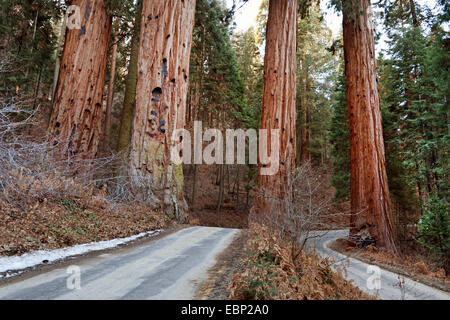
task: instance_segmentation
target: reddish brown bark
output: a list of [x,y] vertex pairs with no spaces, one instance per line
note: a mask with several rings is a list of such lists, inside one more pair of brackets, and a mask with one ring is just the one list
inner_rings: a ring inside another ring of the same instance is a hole
[[[351,169],[351,235],[371,236],[376,242],[377,246],[384,247],[392,252],[396,252],[396,247],[394,242],[390,200],[385,165],[385,158],[380,101],[377,81],[373,26],[370,0],[354,0],[352,7],[354,12],[344,11],[343,29],[344,39],[344,46],[348,109],[350,128]],[[364,13],[360,14],[361,9]]]
[[[268,213],[274,208],[274,204],[285,198],[290,179],[295,166],[296,146],[296,107],[295,103],[296,93],[296,41],[297,19],[297,0],[288,0],[284,1],[270,0],[266,36],[266,45],[264,63],[264,84],[262,101],[261,120],[260,129],[280,129],[279,154],[279,171],[274,175],[261,175],[261,163],[258,172],[258,187],[260,192],[255,198],[255,202],[252,211],[256,213]],[[268,136],[268,151],[274,142],[270,140],[271,135],[269,131]]]
[[[195,0],[156,0],[152,1],[144,1],[143,6],[141,26],[136,105],[130,154],[130,162],[129,167],[135,192],[145,197],[152,196],[153,192],[179,220],[184,220],[185,203],[183,193],[183,179],[182,166],[172,163],[170,154],[176,129],[184,128],[185,122],[185,110],[187,97],[189,64],[195,9]],[[144,189],[141,181],[151,181],[150,192]]]
[[51,119],[48,131],[52,142],[56,147],[56,157],[61,158],[73,157],[88,158],[95,157],[101,132],[103,99],[102,99],[109,42],[111,30],[111,18],[107,13],[104,0],[75,0],[70,4],[79,6],[81,14],[81,29],[67,29],[65,42]]

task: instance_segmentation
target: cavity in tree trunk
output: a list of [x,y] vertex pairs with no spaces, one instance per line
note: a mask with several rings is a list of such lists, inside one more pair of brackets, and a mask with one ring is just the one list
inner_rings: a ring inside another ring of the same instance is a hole
[[377,246],[384,247],[392,252],[396,252],[396,247],[394,242],[390,200],[385,165],[385,158],[380,101],[377,81],[373,26],[370,0],[354,0],[351,4],[352,9],[344,11],[343,27],[347,97],[350,130],[351,168],[351,235],[370,235],[376,242]]
[[128,153],[131,137],[131,130],[133,119],[133,107],[135,103],[136,93],[139,46],[139,39],[142,9],[142,0],[139,0],[136,11],[135,23],[131,43],[131,48],[130,59],[128,67],[128,72],[125,87],[125,91],[119,132],[118,145],[118,151],[122,157],[123,163],[125,163],[128,158]]
[[279,171],[274,175],[261,175],[261,163],[258,169],[258,187],[259,191],[256,196],[252,212],[257,213],[269,213],[273,208],[273,201],[282,200],[286,198],[289,183],[295,166],[296,146],[296,108],[295,104],[296,90],[296,41],[297,19],[297,0],[270,0],[266,36],[266,43],[264,67],[264,84],[262,101],[261,120],[260,129],[269,129],[268,136],[268,151],[274,142],[270,139],[270,129],[280,129],[279,154]]
[[106,2],[102,0],[75,0],[70,4],[79,6],[81,13],[81,26],[79,30],[75,29],[67,30],[58,81],[49,129],[51,142],[56,146],[55,154],[57,158],[77,157],[82,158],[93,158],[96,154],[102,125],[103,101],[102,97],[104,85],[106,64],[111,30],[111,18],[107,13]]
[[195,0],[156,0],[143,2],[143,6],[141,26],[136,104],[131,143],[129,168],[132,181],[132,188],[137,195],[147,198],[156,195],[162,200],[166,208],[171,213],[180,221],[186,221],[184,213],[186,207],[183,194],[183,173],[181,164],[176,164],[171,161],[171,150],[175,139],[180,140],[175,134],[176,129],[184,129],[185,121],[185,113],[188,85],[189,64],[195,8]]
[[111,60],[110,71],[110,75],[108,87],[108,94],[106,106],[106,110],[104,126],[104,133],[105,141],[108,145],[109,142],[111,125],[111,116],[112,108],[114,93],[114,84],[116,69],[117,45],[118,39],[117,32],[113,29],[113,43]]

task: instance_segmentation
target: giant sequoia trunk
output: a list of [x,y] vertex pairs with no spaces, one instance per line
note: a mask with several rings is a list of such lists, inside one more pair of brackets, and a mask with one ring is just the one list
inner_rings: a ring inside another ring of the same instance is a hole
[[184,212],[185,204],[183,193],[183,178],[182,165],[171,162],[171,148],[174,142],[176,129],[184,128],[188,81],[189,64],[195,8],[195,0],[155,0],[143,2],[143,6],[141,26],[136,103],[130,154],[130,172],[133,190],[139,195],[146,198],[154,194],[160,198],[167,209],[181,221],[185,220]]
[[103,101],[102,97],[104,86],[106,64],[111,30],[111,18],[107,13],[105,0],[74,0],[70,4],[79,6],[81,14],[81,29],[67,29],[64,48],[55,96],[53,109],[49,128],[50,138],[55,147],[56,157],[63,159],[69,157],[90,158],[95,157],[101,132],[102,123]]
[[[279,209],[277,204],[284,200],[287,195],[287,190],[295,166],[296,146],[296,131],[295,127],[296,121],[296,41],[297,19],[297,0],[270,0],[266,36],[266,45],[264,63],[264,78],[260,129],[279,129],[280,134],[279,149],[279,171],[274,175],[261,175],[263,167],[260,163],[258,171],[258,188],[260,192],[255,198],[255,202],[252,211],[256,213],[269,213],[273,210]],[[278,142],[271,141],[271,135],[268,131],[268,152],[271,148],[271,145]]]
[[345,70],[346,78],[348,111],[350,127],[351,171],[351,236],[371,236],[378,246],[386,248],[392,252],[396,252],[396,247],[394,242],[390,200],[385,165],[385,158],[380,101],[377,81],[373,26],[370,0],[353,0],[351,10],[344,10],[343,30],[344,38]]

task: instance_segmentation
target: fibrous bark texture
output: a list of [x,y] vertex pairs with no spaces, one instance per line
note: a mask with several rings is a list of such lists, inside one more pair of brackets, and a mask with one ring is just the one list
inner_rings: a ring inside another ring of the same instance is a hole
[[255,198],[254,206],[251,212],[258,213],[270,213],[287,195],[291,178],[295,167],[296,147],[296,103],[296,41],[297,19],[297,0],[270,0],[266,36],[266,45],[264,63],[264,79],[260,128],[269,130],[274,129],[279,129],[280,141],[271,141],[271,135],[268,131],[267,149],[270,153],[271,145],[278,142],[279,148],[279,171],[273,175],[262,175],[261,171],[265,165],[260,163],[258,171],[258,187],[259,191]]
[[79,6],[81,14],[81,29],[67,29],[66,37],[54,102],[53,110],[49,127],[50,138],[55,147],[56,157],[65,159],[69,157],[92,158],[96,156],[102,125],[103,93],[108,49],[111,31],[111,18],[107,13],[105,0],[75,0],[70,4]]
[[185,220],[184,212],[186,208],[182,190],[183,182],[182,166],[171,162],[171,149],[175,142],[176,136],[176,129],[184,129],[190,53],[195,10],[195,0],[158,0],[143,2],[138,69],[138,76],[135,115],[133,125],[130,154],[130,172],[133,188],[137,194],[146,197],[156,195],[173,214],[181,221]]
[[383,137],[381,112],[376,71],[376,66],[374,42],[374,30],[373,26],[370,0],[354,0],[352,4],[353,10],[344,10],[343,30],[344,38],[345,67],[347,91],[348,111],[350,127],[351,167],[351,235],[370,236],[376,241],[377,246],[384,247],[391,251],[396,253],[396,247],[394,242],[390,200],[385,165],[385,153]]

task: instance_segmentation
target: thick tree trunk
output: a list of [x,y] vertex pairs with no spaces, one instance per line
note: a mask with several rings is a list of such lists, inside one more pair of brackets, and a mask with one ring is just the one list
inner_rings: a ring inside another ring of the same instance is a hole
[[124,164],[128,158],[128,154],[131,137],[133,118],[133,107],[135,103],[137,79],[139,49],[140,29],[142,10],[142,0],[139,0],[135,20],[134,30],[131,42],[131,50],[125,89],[124,99],[121,117],[118,142],[118,152],[121,154]]
[[219,173],[218,171],[219,179],[219,192],[218,196],[217,213],[219,213],[222,207],[224,198],[225,186],[225,164],[221,164],[220,166],[219,164]]
[[270,0],[266,36],[266,43],[264,67],[264,84],[262,101],[261,120],[260,128],[269,130],[268,135],[268,152],[270,152],[271,146],[276,141],[271,141],[270,129],[279,129],[280,134],[279,149],[279,171],[274,175],[262,175],[263,164],[258,167],[258,190],[252,210],[255,213],[270,213],[279,206],[273,204],[285,199],[295,166],[296,146],[296,100],[296,41],[297,19],[297,0]]
[[113,31],[113,41],[114,41],[112,49],[111,61],[110,70],[110,75],[108,87],[108,93],[106,106],[106,110],[104,126],[104,133],[105,141],[108,145],[110,141],[111,119],[112,107],[113,103],[114,91],[114,85],[116,70],[117,47],[118,37],[116,31]]
[[70,4],[79,6],[81,11],[81,29],[67,30],[64,48],[56,91],[53,110],[49,127],[50,139],[56,147],[56,158],[64,158],[68,157],[91,158],[95,157],[101,132],[103,105],[103,94],[107,56],[111,30],[111,18],[107,13],[105,0],[75,0]]
[[171,148],[174,142],[176,129],[184,129],[185,121],[185,113],[188,85],[189,64],[195,9],[195,0],[156,0],[143,2],[143,8],[141,26],[136,105],[130,154],[130,162],[129,166],[133,189],[138,194],[146,198],[155,194],[162,200],[166,208],[180,221],[186,221],[184,213],[186,207],[183,194],[183,176],[182,165],[173,163],[171,159]]
[[[380,101],[377,81],[373,26],[370,0],[355,0],[352,6],[354,13],[344,11],[343,29],[344,39],[345,67],[347,91],[346,90],[350,128],[351,165],[351,235],[370,236],[376,241],[377,246],[384,247],[392,252],[396,252],[396,247],[394,242],[390,200],[385,165],[385,158]],[[364,14],[359,14],[361,9]]]

